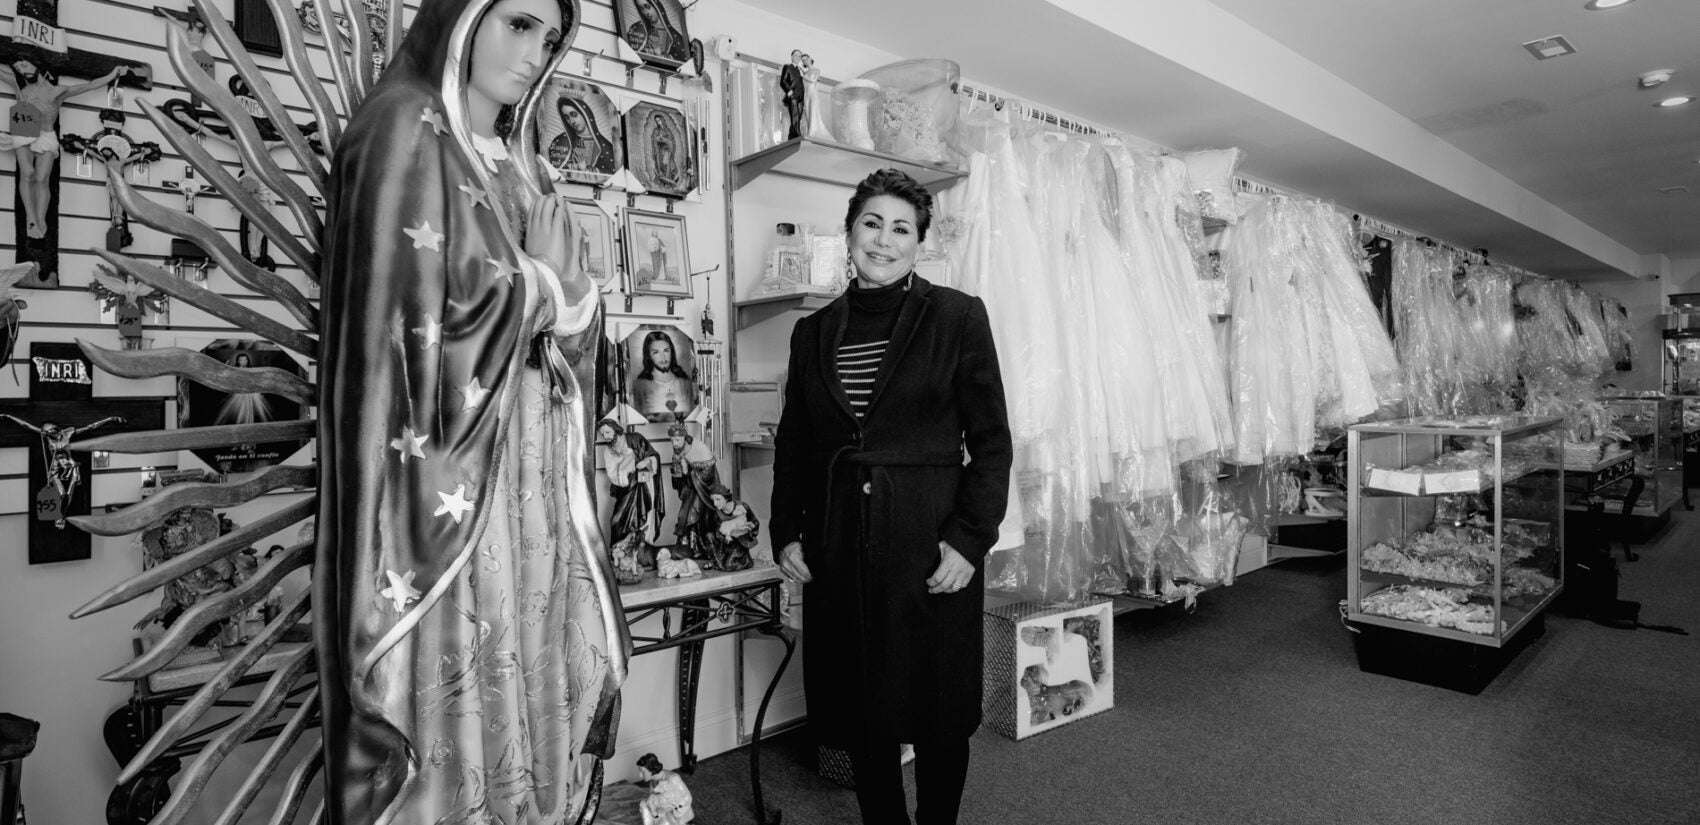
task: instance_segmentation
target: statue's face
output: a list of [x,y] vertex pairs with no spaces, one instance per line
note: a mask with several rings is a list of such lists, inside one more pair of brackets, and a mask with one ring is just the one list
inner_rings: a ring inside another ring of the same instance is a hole
[[729,511],[731,502],[726,497],[713,492],[710,496],[710,501],[716,509],[723,511]]
[[498,0],[485,15],[473,37],[468,94],[482,97],[501,106],[513,105],[519,101],[530,87],[539,80],[553,55],[562,43],[562,13],[555,0]]
[[27,60],[18,60],[11,65],[17,73],[22,77],[25,83],[31,83],[35,82],[38,76],[38,70],[32,62]]

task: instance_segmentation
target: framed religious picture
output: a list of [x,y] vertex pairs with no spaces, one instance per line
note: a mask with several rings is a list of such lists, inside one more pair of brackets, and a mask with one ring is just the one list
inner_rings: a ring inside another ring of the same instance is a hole
[[635,105],[623,116],[627,167],[650,194],[673,198],[683,198],[698,186],[698,173],[689,130],[684,113],[678,109],[645,100]]
[[588,82],[557,77],[546,86],[538,115],[539,145],[546,159],[567,181],[598,186],[606,184],[611,176],[625,166],[621,114],[600,86]]
[[613,281],[613,277],[620,267],[615,252],[615,229],[612,220],[595,201],[569,198],[570,203],[580,229],[578,248],[578,261],[581,269],[597,283],[599,289],[606,289]]
[[679,0],[616,0],[613,4],[619,34],[647,64],[673,70],[692,58],[690,41],[683,8]]
[[689,420],[698,408],[697,375],[694,343],[686,332],[672,325],[644,324],[629,328],[619,343],[624,364],[625,384],[623,388],[627,405],[648,423],[668,423]]
[[688,298],[692,297],[687,241],[683,214],[659,213],[627,208],[624,213],[625,268],[628,294]]
[[[305,411],[299,403],[276,395],[254,392],[227,392],[209,387],[187,378],[178,378],[178,424],[181,428],[264,423],[302,419]],[[306,444],[302,441],[264,442],[192,450],[193,454],[208,466],[223,475],[247,473],[284,462]],[[304,379],[308,377],[305,368],[287,352],[268,341],[248,339],[217,339],[200,349],[201,353],[237,368],[271,367],[281,369]]]

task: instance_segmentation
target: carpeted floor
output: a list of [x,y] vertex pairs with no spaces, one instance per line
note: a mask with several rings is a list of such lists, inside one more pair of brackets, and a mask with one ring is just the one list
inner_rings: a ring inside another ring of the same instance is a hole
[[[1694,825],[1700,822],[1700,636],[1612,629],[1579,619],[1551,616],[1543,635],[1477,696],[1362,672],[1335,605],[1345,594],[1344,559],[1287,561],[1202,596],[1196,614],[1154,609],[1123,614],[1115,623],[1116,708],[1018,743],[983,728],[976,736],[962,823],[1096,823],[1362,825],[1604,825],[1611,823]],[[1700,631],[1700,516],[1678,505],[1670,525],[1638,548],[1640,561],[1623,564],[1620,597],[1643,602],[1642,621]],[[816,825],[858,822],[853,794],[818,777],[806,728],[778,735],[763,746],[763,777],[768,806],[783,810],[783,822]],[[690,779],[702,825],[752,822],[747,750],[703,761]]]

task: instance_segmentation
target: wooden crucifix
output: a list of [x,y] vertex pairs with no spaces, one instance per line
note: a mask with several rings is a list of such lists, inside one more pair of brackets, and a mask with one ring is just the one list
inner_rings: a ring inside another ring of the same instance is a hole
[[14,205],[18,263],[33,261],[41,265],[32,281],[19,285],[34,288],[58,287],[58,182],[60,169],[58,123],[60,107],[69,96],[87,91],[86,84],[61,87],[56,79],[63,77],[107,81],[144,90],[152,88],[150,64],[67,47],[66,31],[58,26],[58,0],[18,0],[11,36],[0,35],[0,52],[18,96],[9,114],[4,144],[20,159]]
[[[89,534],[63,523],[66,517],[90,512],[90,456],[64,449],[73,440],[98,427],[101,434],[162,429],[164,425],[164,399],[93,398],[92,390],[92,365],[75,344],[36,341],[31,347],[29,397],[22,401],[0,401],[0,447],[26,447],[29,453],[29,564],[90,559],[91,541]],[[20,503],[0,503],[0,507],[10,512]]]

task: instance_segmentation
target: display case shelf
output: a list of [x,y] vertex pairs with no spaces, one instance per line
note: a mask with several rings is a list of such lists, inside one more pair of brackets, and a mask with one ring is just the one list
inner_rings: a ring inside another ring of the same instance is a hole
[[954,167],[920,162],[889,154],[833,142],[806,138],[796,138],[740,158],[731,162],[731,181],[733,190],[739,189],[766,173],[836,185],[853,187],[869,173],[882,168],[898,168],[935,194],[967,175],[965,171]]

